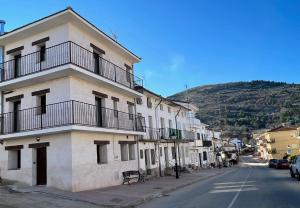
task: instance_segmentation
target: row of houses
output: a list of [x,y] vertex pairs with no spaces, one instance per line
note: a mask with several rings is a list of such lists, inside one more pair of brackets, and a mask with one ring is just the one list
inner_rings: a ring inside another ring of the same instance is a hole
[[299,141],[300,137],[300,128],[284,126],[284,125],[279,127],[271,129],[259,135],[255,138],[256,140],[256,151],[258,155],[261,159],[267,160],[272,159],[282,159],[284,156],[289,155],[298,155],[300,151],[300,145]]
[[200,168],[215,162],[217,144],[221,133],[211,130],[194,116],[198,108],[187,102],[170,100],[145,88],[141,79],[135,76],[134,65],[142,59],[107,35],[70,8],[68,8],[54,14],[0,35],[0,43],[3,61],[0,65],[1,116],[0,135],[0,176],[5,179],[15,180],[32,185],[45,185],[71,191],[81,191],[122,184],[122,172],[132,170],[144,170],[148,175],[164,176],[168,169],[172,169],[176,161],[180,167]]

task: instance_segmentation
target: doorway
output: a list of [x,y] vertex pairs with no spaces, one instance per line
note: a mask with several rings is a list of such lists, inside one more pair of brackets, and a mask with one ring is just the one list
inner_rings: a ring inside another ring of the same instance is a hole
[[15,55],[14,58],[14,78],[18,77],[20,73],[21,58],[21,54],[17,54],[19,55]]
[[98,97],[95,97],[96,107],[96,118],[97,126],[99,127],[103,127],[103,110],[104,112],[103,106],[103,102],[102,98]]
[[47,183],[47,151],[46,147],[42,147],[40,148],[36,148],[36,184],[39,185],[46,185]]
[[201,168],[202,166],[202,156],[200,152],[199,154],[199,164]]
[[148,171],[150,168],[150,153],[149,149],[145,149],[145,165],[147,173],[148,173]]
[[16,132],[20,129],[20,113],[21,101],[19,100],[14,102],[13,103],[13,131]]

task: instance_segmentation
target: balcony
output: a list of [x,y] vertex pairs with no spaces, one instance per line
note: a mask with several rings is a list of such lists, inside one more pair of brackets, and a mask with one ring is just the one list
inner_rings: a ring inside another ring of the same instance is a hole
[[182,137],[185,139],[193,141],[195,140],[195,132],[184,130],[182,130]]
[[212,141],[207,141],[203,140],[203,147],[211,147],[212,145]]
[[146,136],[143,136],[143,139],[154,140],[159,140],[159,130],[155,129],[157,128],[151,128],[147,127],[145,128],[146,130]]
[[4,62],[0,64],[0,82],[4,82],[10,80],[49,70],[58,67],[69,64],[72,64],[83,69],[109,80],[127,87],[133,89],[137,86],[142,86],[143,82],[142,79],[138,78],[128,71],[96,55],[92,52],[71,41],[69,41],[45,49],[45,51],[39,51],[26,55]]
[[30,131],[45,129],[56,127],[74,125],[123,130],[128,131],[145,132],[145,121],[143,117],[123,112],[97,106],[77,101],[71,100],[68,101],[37,107],[21,110],[17,112],[4,113],[1,117],[1,134],[7,134]]
[[171,128],[160,128],[159,131],[159,138],[162,139],[170,139],[191,140],[195,140],[195,133],[191,131],[182,130],[178,130]]

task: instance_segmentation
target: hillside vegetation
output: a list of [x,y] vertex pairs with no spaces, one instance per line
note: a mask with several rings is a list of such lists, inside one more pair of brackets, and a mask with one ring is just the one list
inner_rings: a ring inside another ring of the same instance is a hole
[[188,100],[200,108],[197,117],[203,122],[208,124],[216,130],[222,130],[226,136],[237,136],[243,134],[247,137],[252,130],[273,128],[284,123],[291,125],[300,124],[300,84],[289,84],[280,82],[260,81],[254,81],[250,82],[239,82],[201,86],[190,89],[171,96],[169,98],[177,100]]

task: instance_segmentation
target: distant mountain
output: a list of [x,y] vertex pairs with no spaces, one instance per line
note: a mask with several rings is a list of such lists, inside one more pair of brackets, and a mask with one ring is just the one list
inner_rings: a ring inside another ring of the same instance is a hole
[[199,86],[176,94],[169,97],[170,99],[179,100],[188,100],[200,108],[197,117],[203,122],[208,124],[216,130],[222,130],[226,136],[238,136],[242,134],[246,136],[253,130],[272,128],[285,123],[292,125],[300,124],[300,84],[289,84],[281,82],[263,81],[253,81],[249,82],[239,82],[211,85]]

